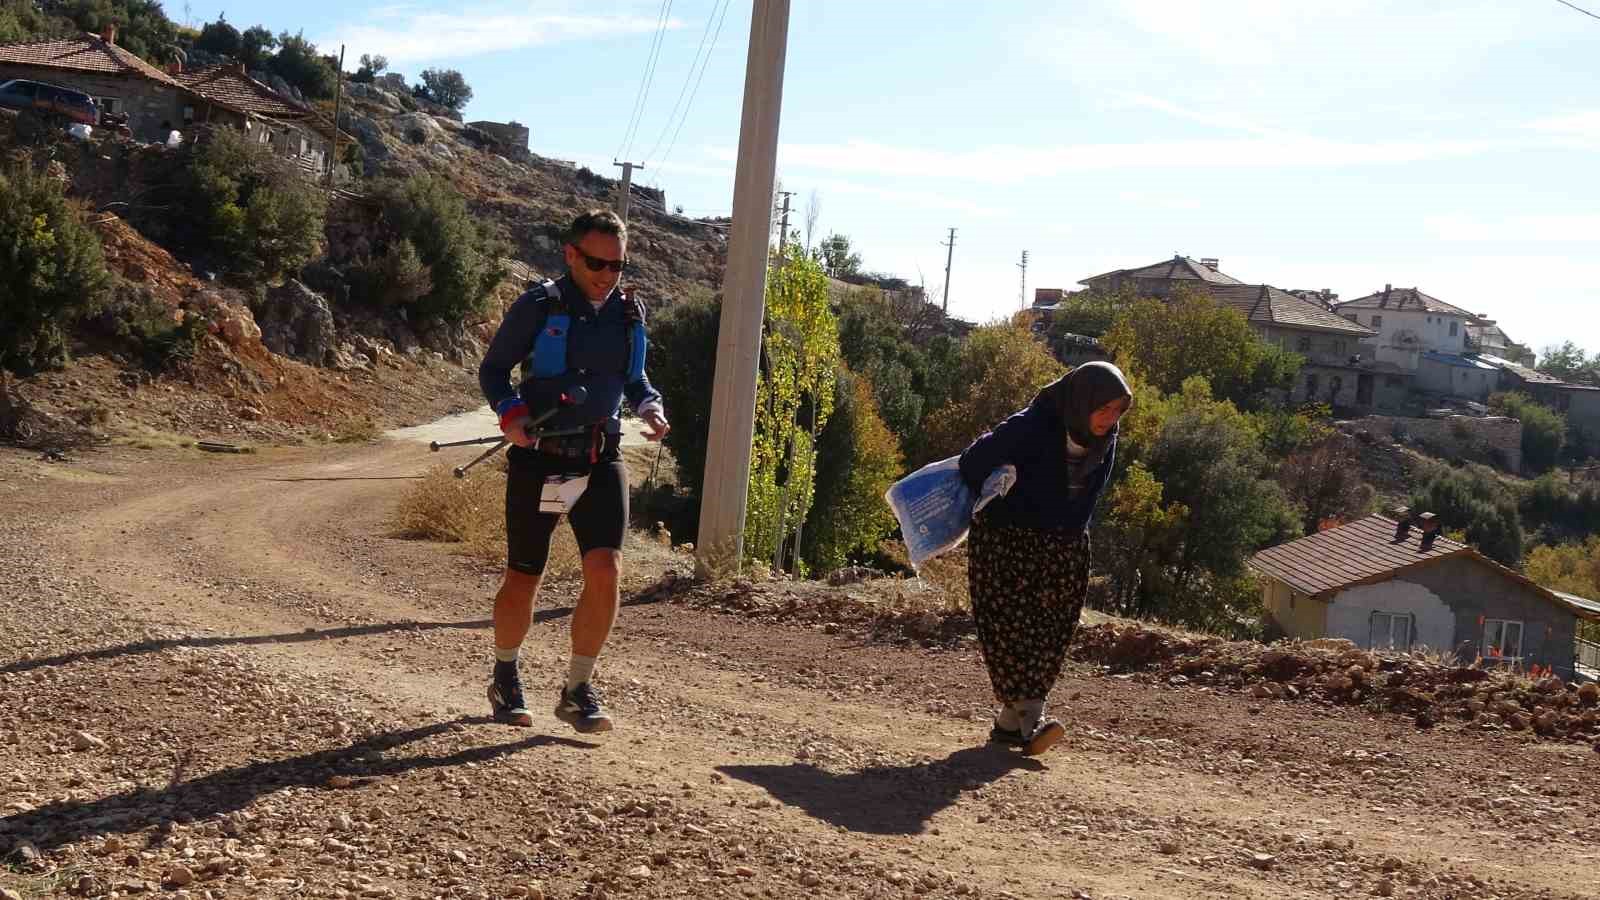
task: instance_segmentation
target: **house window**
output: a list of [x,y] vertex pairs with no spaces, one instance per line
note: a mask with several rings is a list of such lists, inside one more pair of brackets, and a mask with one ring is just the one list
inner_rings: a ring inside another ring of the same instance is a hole
[[1306,377],[1306,392],[1308,397],[1315,397],[1319,389],[1319,376],[1315,373],[1308,373]]
[[110,114],[114,115],[119,114],[123,111],[122,101],[118,98],[112,97],[97,97],[95,100],[99,107],[102,114]]
[[1372,318],[1371,323],[1374,328],[1379,328],[1382,324],[1382,315],[1373,315]]
[[1369,649],[1378,650],[1408,650],[1411,644],[1413,619],[1410,614],[1379,612],[1372,612],[1369,622]]
[[1449,334],[1452,338],[1458,335],[1458,327],[1459,323],[1452,321],[1449,326]]
[[1311,350],[1311,338],[1303,336],[1298,339],[1297,348],[1299,353],[1309,353]]
[[1512,663],[1520,661],[1522,654],[1523,623],[1519,621],[1496,619],[1485,619],[1482,649],[1482,654],[1486,661],[1501,661]]

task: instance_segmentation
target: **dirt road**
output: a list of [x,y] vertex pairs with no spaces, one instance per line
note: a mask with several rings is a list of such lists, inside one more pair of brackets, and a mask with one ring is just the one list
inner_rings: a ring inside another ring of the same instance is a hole
[[600,672],[619,730],[591,742],[545,715],[562,668],[572,584],[550,585],[523,660],[537,727],[520,730],[486,723],[487,613],[496,573],[438,547],[389,537],[385,519],[402,488],[432,459],[409,441],[363,447],[271,451],[244,457],[116,451],[55,464],[0,450],[0,856],[0,886],[24,897],[172,892],[189,897],[1453,897],[1600,897],[1597,756],[1585,748],[1447,726],[1420,733],[1408,720],[1070,670],[1057,695],[1071,736],[1037,762],[983,747],[988,689],[975,651],[890,646],[818,628],[773,626],[657,601],[647,588],[688,561],[642,539],[632,550],[627,605]]

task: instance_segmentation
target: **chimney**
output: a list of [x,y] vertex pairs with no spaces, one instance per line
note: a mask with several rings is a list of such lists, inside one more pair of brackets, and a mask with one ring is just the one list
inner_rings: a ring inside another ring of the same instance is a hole
[[116,46],[117,26],[113,23],[109,23],[104,26],[101,37],[106,44]]
[[1393,509],[1391,513],[1397,524],[1393,542],[1402,542],[1408,537],[1411,523],[1410,511],[1408,507],[1400,506]]
[[1431,550],[1439,532],[1439,523],[1436,516],[1430,512],[1421,513],[1418,519],[1422,532],[1420,548],[1424,553]]
[[181,75],[183,72],[183,63],[179,60],[174,60],[169,62],[166,68],[167,74],[173,76]]
[[1200,261],[1202,265],[1214,271],[1218,271],[1220,264],[1220,260],[1217,258],[1202,258]]

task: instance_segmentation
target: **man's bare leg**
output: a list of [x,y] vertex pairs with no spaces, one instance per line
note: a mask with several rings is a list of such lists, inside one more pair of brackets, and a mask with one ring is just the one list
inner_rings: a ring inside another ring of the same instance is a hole
[[600,705],[592,685],[595,665],[614,624],[620,604],[620,551],[596,548],[583,556],[584,586],[574,613],[571,628],[572,655],[561,704],[557,707],[557,716],[582,732],[609,731],[612,724],[609,716]]
[[521,688],[518,661],[520,648],[530,629],[534,605],[541,578],[508,568],[494,602],[493,615],[496,661],[495,676],[489,690],[489,697],[495,720],[524,727],[532,726],[532,717],[526,707]]

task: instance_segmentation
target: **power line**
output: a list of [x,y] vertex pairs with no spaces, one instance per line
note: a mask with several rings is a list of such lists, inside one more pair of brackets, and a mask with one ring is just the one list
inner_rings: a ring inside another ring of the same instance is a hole
[[1566,0],[1556,0],[1560,3],[1593,18],[1600,19],[1600,15],[1578,6]]
[[702,56],[705,52],[707,44],[718,16],[718,3],[714,0],[712,8],[707,16],[700,43],[689,66],[674,105],[665,120],[662,130],[651,150],[643,158],[648,162],[662,146],[671,130],[673,121],[677,116],[689,89]]
[[662,156],[656,163],[658,171],[670,155],[686,122],[718,40],[731,0],[724,0],[721,14],[718,19],[716,30],[713,35],[711,45],[703,60],[693,88],[673,136]]
[[660,50],[670,13],[673,0],[663,0],[651,49],[647,56],[639,90],[636,94],[635,105],[621,145],[614,157],[626,158],[631,152],[632,144],[646,104]]

